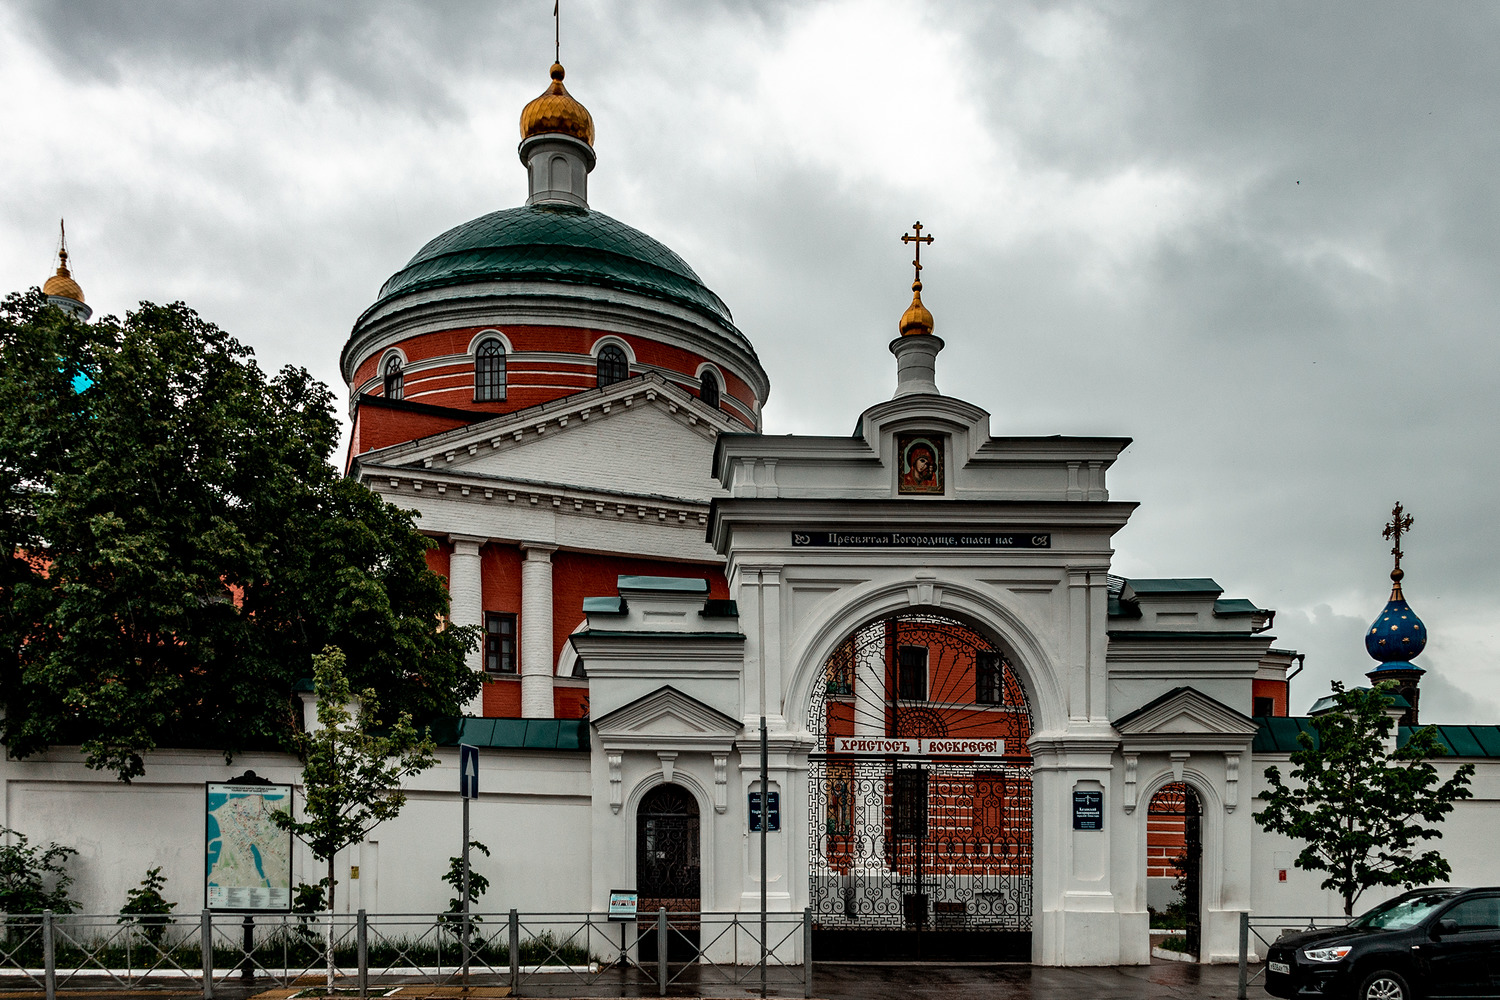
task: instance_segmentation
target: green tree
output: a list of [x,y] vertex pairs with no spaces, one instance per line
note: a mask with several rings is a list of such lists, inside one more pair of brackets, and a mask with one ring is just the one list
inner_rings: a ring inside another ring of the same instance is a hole
[[78,907],[76,901],[68,899],[68,889],[73,880],[64,869],[68,859],[78,853],[75,849],[51,842],[45,847],[33,846],[25,835],[8,827],[0,826],[0,914],[39,913],[47,909],[62,913],[74,912]]
[[356,704],[345,670],[345,655],[331,646],[314,658],[318,729],[296,734],[292,741],[303,764],[304,820],[298,820],[286,809],[272,813],[275,822],[308,845],[315,856],[327,863],[328,916],[327,933],[328,988],[332,991],[334,970],[332,918],[336,900],[335,857],[338,851],[360,843],[380,823],[397,815],[407,801],[402,782],[437,763],[433,741],[415,728],[408,713],[402,712],[389,724],[380,718],[379,698],[371,687],[359,693]]
[[248,349],[183,305],[144,305],[126,316],[85,324],[49,305],[35,290],[0,303],[0,545],[12,555],[0,567],[0,740],[18,758],[58,745],[80,744],[90,765],[128,780],[143,773],[145,753],[159,746],[213,747],[226,753],[282,746],[294,727],[293,690],[320,649],[335,644],[350,656],[351,684],[377,691],[387,708],[421,720],[458,712],[480,684],[463,659],[478,638],[476,629],[444,627],[448,599],[442,580],[429,570],[412,514],[386,503],[329,464],[340,436],[330,390],[297,367],[266,377]]
[[[457,934],[461,933],[463,906],[463,856],[451,856],[449,870],[443,875],[442,880],[449,885],[455,895],[450,898],[447,912],[439,918],[440,924]],[[480,899],[487,891],[490,881],[472,867],[473,852],[477,851],[486,857],[490,857],[490,851],[485,844],[476,840],[470,840],[471,860],[468,897],[472,923],[481,923],[483,918],[476,913]]]
[[144,936],[151,944],[159,946],[164,937],[171,912],[178,903],[166,901],[161,890],[165,887],[166,879],[159,865],[148,870],[145,877],[138,886],[128,890],[125,904],[121,907],[119,923],[135,925],[141,929]]
[[1349,689],[1334,682],[1333,709],[1311,720],[1316,736],[1299,733],[1300,748],[1290,754],[1292,785],[1284,782],[1277,766],[1265,770],[1267,787],[1260,797],[1265,807],[1253,817],[1263,828],[1305,843],[1294,864],[1301,869],[1328,873],[1321,886],[1339,893],[1347,916],[1364,890],[1373,886],[1414,886],[1430,884],[1450,876],[1450,866],[1436,849],[1416,850],[1421,842],[1442,837],[1437,825],[1453,808],[1455,801],[1472,796],[1468,786],[1475,767],[1464,763],[1444,782],[1431,760],[1446,753],[1433,726],[1413,731],[1404,745],[1392,752],[1386,750],[1395,723],[1387,711],[1393,702],[1386,685]]

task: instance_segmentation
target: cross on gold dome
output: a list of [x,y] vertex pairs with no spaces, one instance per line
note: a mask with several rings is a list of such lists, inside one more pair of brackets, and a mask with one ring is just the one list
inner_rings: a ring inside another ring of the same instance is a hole
[[1414,523],[1413,517],[1409,515],[1403,515],[1403,505],[1398,501],[1392,512],[1392,520],[1384,526],[1383,537],[1387,539],[1393,539],[1394,543],[1391,551],[1394,557],[1394,567],[1391,574],[1392,579],[1398,585],[1404,574],[1399,564],[1403,554],[1401,547],[1401,538],[1403,534],[1409,531]]
[[913,261],[915,272],[912,288],[913,295],[911,304],[903,315],[898,325],[901,336],[907,336],[932,333],[934,326],[932,314],[921,301],[920,294],[923,287],[920,277],[922,266],[920,262],[920,251],[923,244],[930,244],[934,241],[932,235],[922,236],[922,225],[919,221],[914,224],[915,235],[909,233],[902,236],[902,243],[915,244],[915,257]]
[[930,235],[922,236],[923,225],[917,220],[914,224],[915,235],[905,233],[901,238],[903,243],[915,244],[915,256],[912,262],[915,270],[914,280],[920,280],[920,271],[922,267],[920,260],[920,252],[922,244],[931,244],[935,239]]

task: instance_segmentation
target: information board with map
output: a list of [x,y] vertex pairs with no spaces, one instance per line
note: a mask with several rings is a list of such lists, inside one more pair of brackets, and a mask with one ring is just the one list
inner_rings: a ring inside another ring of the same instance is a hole
[[278,829],[271,816],[276,810],[291,810],[293,786],[280,784],[207,783],[206,810],[206,905],[209,910],[246,911],[289,911],[291,907],[291,869],[292,841],[290,831]]

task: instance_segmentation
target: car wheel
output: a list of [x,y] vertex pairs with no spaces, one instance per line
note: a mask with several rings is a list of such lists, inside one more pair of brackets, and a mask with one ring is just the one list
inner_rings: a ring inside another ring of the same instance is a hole
[[1413,995],[1406,981],[1401,975],[1389,970],[1379,970],[1366,977],[1357,994],[1358,1000],[1413,1000]]

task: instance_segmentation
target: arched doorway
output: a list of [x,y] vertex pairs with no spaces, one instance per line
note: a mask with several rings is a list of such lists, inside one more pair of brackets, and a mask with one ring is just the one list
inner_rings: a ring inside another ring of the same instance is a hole
[[1147,852],[1148,904],[1153,894],[1163,906],[1151,905],[1159,915],[1155,922],[1175,930],[1180,918],[1183,950],[1196,958],[1201,955],[1202,851],[1202,807],[1198,794],[1185,783],[1175,782],[1159,788],[1150,801],[1147,818]]
[[819,744],[809,760],[811,903],[815,953],[828,959],[1029,960],[1032,910],[1032,796],[1029,704],[1008,655],[976,629],[958,620],[929,613],[905,613],[862,626],[837,646],[811,699],[809,725]]
[[648,790],[637,808],[637,887],[641,929],[639,948],[642,962],[656,960],[657,948],[655,925],[659,908],[665,908],[669,914],[687,914],[691,916],[670,919],[669,959],[688,960],[696,955],[699,923],[697,915],[701,908],[700,823],[698,805],[693,795],[679,784],[665,783]]

